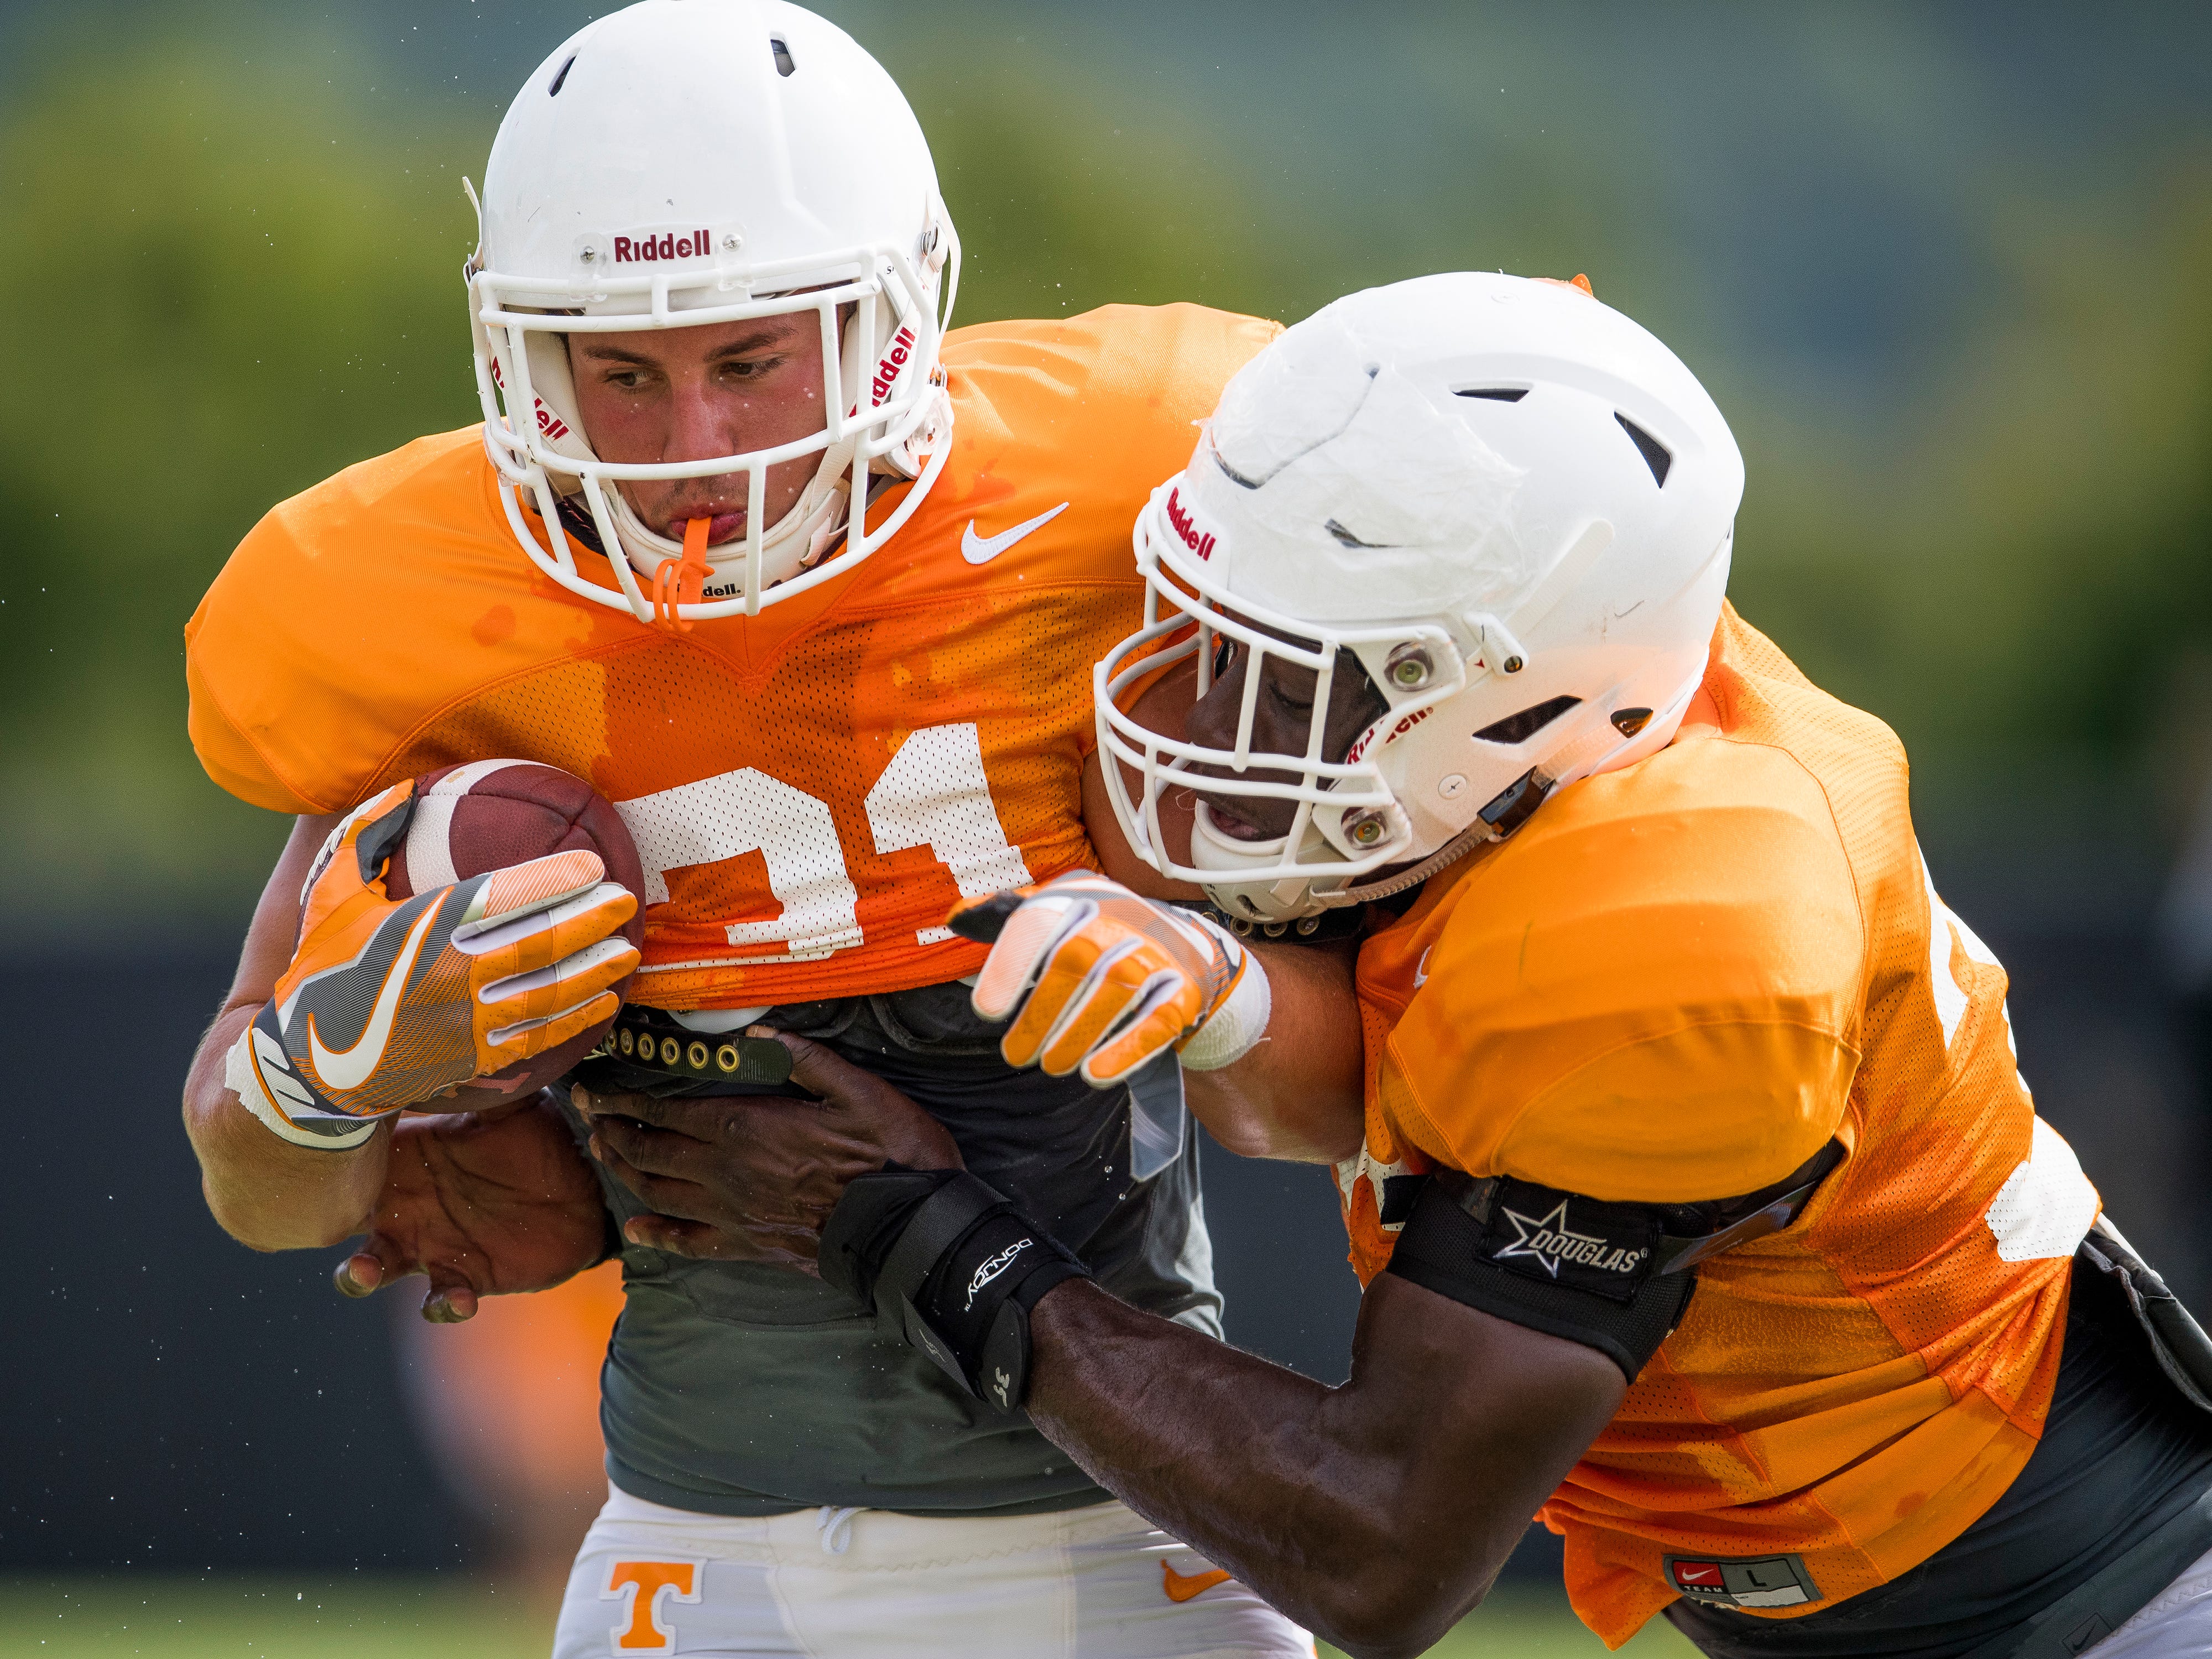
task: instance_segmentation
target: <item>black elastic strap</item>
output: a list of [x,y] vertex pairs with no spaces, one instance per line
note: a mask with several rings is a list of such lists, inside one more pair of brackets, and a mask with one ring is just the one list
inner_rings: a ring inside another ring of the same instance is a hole
[[980,1179],[962,1171],[913,1171],[894,1166],[851,1182],[824,1227],[818,1262],[824,1280],[872,1309],[884,1334],[901,1338],[926,1355],[967,1393],[1011,1413],[1024,1399],[1030,1355],[1028,1315],[1046,1291],[1070,1278],[1091,1276],[1082,1261]]
[[1388,1213],[1405,1221],[1388,1269],[1424,1287],[1514,1322],[1594,1347],[1611,1357],[1632,1382],[1681,1318],[1693,1293],[1696,1266],[1715,1255],[1790,1226],[1845,1153],[1833,1140],[1780,1182],[1734,1199],[1681,1205],[1608,1201],[1504,1176],[1480,1178],[1442,1169],[1414,1188],[1395,1177],[1383,1195]]
[[947,1252],[990,1211],[1005,1204],[997,1193],[981,1180],[971,1178],[946,1181],[910,1213],[877,1274],[875,1282],[879,1304],[887,1297],[917,1301]]
[[[1434,1292],[1506,1321],[1595,1348],[1613,1360],[1631,1382],[1679,1322],[1694,1291],[1695,1272],[1663,1275],[1631,1269],[1618,1273],[1621,1285],[1604,1293],[1576,1280],[1590,1279],[1591,1271],[1560,1277],[1545,1267],[1571,1267],[1542,1253],[1541,1231],[1524,1236],[1522,1224],[1549,1216],[1496,1206],[1492,1223],[1479,1219],[1455,1200],[1450,1183],[1433,1179],[1420,1190],[1385,1270]],[[1573,1237],[1595,1237],[1593,1221],[1571,1212],[1559,1218]],[[1607,1244],[1607,1251],[1647,1248],[1622,1241]]]
[[[1778,1182],[1734,1200],[1686,1206],[1665,1206],[1668,1230],[1662,1237],[1657,1273],[1680,1272],[1735,1246],[1784,1230],[1794,1221],[1825,1178],[1844,1158],[1842,1143],[1832,1139],[1806,1164]],[[1689,1211],[1692,1218],[1687,1230],[1678,1234],[1674,1229],[1682,1225],[1675,1212]]]

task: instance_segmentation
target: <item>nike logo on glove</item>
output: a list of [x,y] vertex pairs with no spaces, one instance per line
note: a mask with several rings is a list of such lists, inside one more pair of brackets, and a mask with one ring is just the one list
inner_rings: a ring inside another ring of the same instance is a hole
[[442,906],[442,901],[428,906],[409,935],[380,989],[371,1018],[357,1042],[349,1048],[334,1052],[323,1048],[313,1015],[309,1016],[309,1052],[315,1071],[326,1090],[349,1090],[358,1087],[370,1077],[381,1060],[411,969]]
[[1211,1589],[1231,1579],[1232,1576],[1227,1570],[1217,1568],[1190,1576],[1180,1575],[1164,1559],[1161,1563],[1164,1577],[1164,1590],[1168,1599],[1176,1603],[1186,1602]]
[[970,520],[963,534],[962,556],[969,564],[979,565],[988,562],[1064,512],[1071,503],[1065,501],[1057,506],[1000,534],[987,538],[978,536],[974,520]]

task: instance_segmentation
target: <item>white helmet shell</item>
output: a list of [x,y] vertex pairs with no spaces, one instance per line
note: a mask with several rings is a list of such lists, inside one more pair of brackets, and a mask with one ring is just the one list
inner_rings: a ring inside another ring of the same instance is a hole
[[[1148,586],[1146,626],[1110,652],[1094,675],[1101,744],[1139,777],[1105,769],[1116,816],[1139,854],[1170,878],[1199,882],[1232,917],[1273,924],[1402,888],[1481,841],[1509,835],[1556,787],[1638,760],[1670,740],[1703,676],[1724,591],[1744,466],[1724,419],[1693,375],[1663,344],[1632,320],[1568,284],[1470,273],[1434,276],[1352,295],[1289,330],[1232,379],[1187,469],[1153,494],[1135,532],[1139,562]],[[1222,637],[1252,653],[1234,749],[1212,749],[1149,731],[1120,706],[1166,666],[1194,656],[1201,698]],[[1188,865],[1164,851],[1158,801],[1202,763],[1206,794],[1296,801],[1297,817],[1283,840],[1256,842],[1223,834],[1200,801]],[[1303,756],[1254,750],[1252,689],[1268,655],[1312,668],[1322,675]],[[1388,706],[1339,757],[1322,752],[1329,680],[1349,650]]]
[[[921,127],[889,74],[834,24],[783,0],[646,0],[592,22],[556,49],[529,79],[503,118],[486,168],[477,251],[466,269],[487,447],[503,479],[508,521],[531,561],[568,590],[652,621],[655,609],[638,586],[684,550],[641,521],[616,485],[620,480],[745,474],[749,504],[743,541],[710,550],[704,600],[658,608],[664,620],[750,613],[823,580],[879,547],[920,504],[949,449],[950,412],[938,359],[957,281],[958,246]],[[681,463],[612,465],[592,453],[580,421],[563,336],[577,332],[676,328],[803,313],[817,317],[824,343],[823,430],[777,447]],[[556,512],[562,496],[580,497],[610,556],[617,586],[581,572]],[[796,504],[773,526],[761,523],[768,467],[818,453],[819,467]],[[917,481],[884,524],[864,524],[870,466]],[[842,555],[817,563],[846,526],[858,480],[860,502]],[[532,532],[517,498],[529,490],[551,545]]]

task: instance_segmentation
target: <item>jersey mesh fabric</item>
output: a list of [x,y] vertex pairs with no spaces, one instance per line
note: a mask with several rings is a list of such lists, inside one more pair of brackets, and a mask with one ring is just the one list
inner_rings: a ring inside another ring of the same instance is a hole
[[[1833,1137],[1848,1152],[1792,1228],[1705,1262],[1687,1313],[1542,1514],[1567,1539],[1567,1585],[1583,1620],[1614,1646],[1675,1597],[1662,1558],[1799,1555],[1827,1604],[1897,1577],[1957,1535],[1997,1498],[2033,1450],[2057,1369],[2072,1246],[2095,1212],[2094,1195],[2057,1135],[2038,1124],[2010,1050],[2002,969],[1936,898],[1911,832],[1904,754],[1881,723],[1825,696],[1730,609],[1723,614],[1701,701],[1674,743],[1646,763],[1564,789],[1518,836],[1471,859],[1363,950],[1358,981],[1371,1046],[1368,1159],[1508,1175],[1606,1200],[1691,1201],[1737,1195],[1777,1180]],[[2009,1180],[2065,1211],[2033,1253],[2001,1249],[1990,1210]],[[1355,1265],[1371,1276],[1395,1242],[1374,1218],[1379,1183],[1351,1165],[1341,1170]]]
[[[649,872],[639,1000],[676,1009],[784,1003],[936,984],[975,969],[985,951],[941,927],[953,900],[1095,862],[1079,817],[1091,663],[1139,621],[1142,599],[1127,529],[1152,485],[1180,465],[1226,378],[1275,332],[1274,325],[1177,305],[1113,308],[1059,322],[995,324],[956,332],[945,352],[955,412],[953,451],[932,495],[894,541],[849,574],[750,618],[729,617],[672,635],[567,593],[534,572],[512,540],[477,428],[433,437],[352,469],[271,511],[228,563],[187,628],[191,737],[211,777],[256,805],[303,813],[343,811],[390,781],[460,761],[507,756],[557,766],[588,779],[629,821]],[[979,564],[964,557],[969,531],[1002,547]],[[1009,544],[1004,532],[1042,520]]]

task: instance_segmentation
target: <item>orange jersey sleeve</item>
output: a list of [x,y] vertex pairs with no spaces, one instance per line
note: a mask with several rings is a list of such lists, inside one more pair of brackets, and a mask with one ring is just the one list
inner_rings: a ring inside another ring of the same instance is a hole
[[514,543],[476,430],[440,435],[353,469],[272,511],[235,553],[187,628],[193,742],[211,777],[243,798],[281,811],[337,811],[391,781],[459,761],[509,756],[556,765],[589,779],[629,823],[648,873],[641,1000],[673,1007],[742,1006],[937,983],[973,969],[983,951],[941,927],[952,901],[1095,862],[1079,806],[1081,766],[1091,743],[1090,666],[1140,615],[1129,526],[1152,486],[1182,465],[1227,377],[1273,335],[1273,324],[1181,306],[1113,308],[1059,322],[987,325],[955,333],[945,354],[954,410],[953,450],[931,495],[896,538],[852,572],[785,603],[672,635],[564,592],[534,571]]

